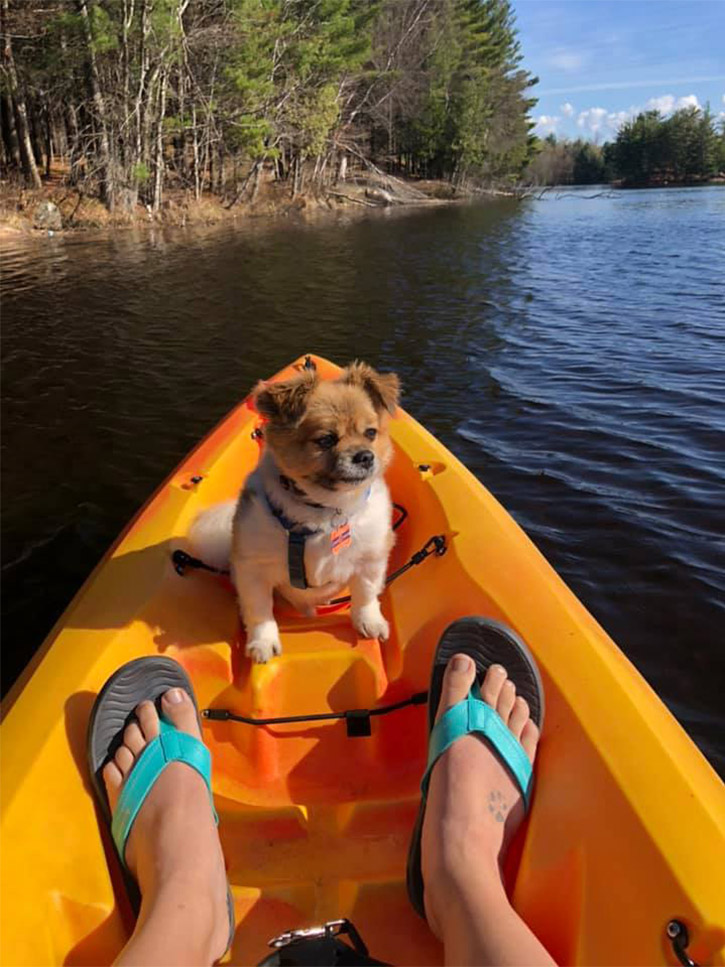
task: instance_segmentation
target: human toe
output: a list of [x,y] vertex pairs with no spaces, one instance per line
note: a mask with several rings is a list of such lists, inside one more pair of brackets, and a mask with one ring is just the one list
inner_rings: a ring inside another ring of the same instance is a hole
[[443,680],[437,718],[450,708],[466,698],[475,679],[476,669],[475,663],[471,657],[461,653],[453,656],[446,667]]
[[173,688],[162,695],[161,705],[164,716],[179,730],[201,739],[201,735],[196,708],[191,699],[183,688]]

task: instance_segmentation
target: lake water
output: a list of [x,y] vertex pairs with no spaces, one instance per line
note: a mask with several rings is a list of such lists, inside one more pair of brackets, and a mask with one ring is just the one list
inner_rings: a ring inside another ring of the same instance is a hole
[[288,223],[187,232],[180,230],[3,242],[3,688],[7,688],[122,526],[189,449],[256,381],[308,350],[345,362],[357,356],[402,374],[406,407],[464,461],[502,501],[578,595],[652,684],[717,768],[725,773],[724,497],[725,464],[725,187],[610,193],[570,191],[520,203],[508,201],[306,225]]

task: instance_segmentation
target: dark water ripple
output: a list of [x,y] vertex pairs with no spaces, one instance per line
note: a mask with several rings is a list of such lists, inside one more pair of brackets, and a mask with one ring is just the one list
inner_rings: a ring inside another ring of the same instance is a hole
[[717,768],[725,772],[722,684],[725,679],[725,553],[722,510],[725,487],[725,188],[620,193],[588,200],[576,191],[519,206],[510,202],[330,225],[49,239],[3,250],[3,688],[7,688],[78,586],[138,505],[200,437],[262,376],[304,351],[314,350],[343,362],[357,355],[403,374],[407,406],[494,491],[669,705]]

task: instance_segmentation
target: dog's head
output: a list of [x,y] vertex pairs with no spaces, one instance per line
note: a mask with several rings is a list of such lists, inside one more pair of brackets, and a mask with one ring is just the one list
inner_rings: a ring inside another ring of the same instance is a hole
[[389,462],[392,452],[388,429],[389,418],[395,411],[399,394],[399,379],[394,373],[380,374],[365,363],[355,362],[347,367],[336,381],[320,380],[315,372],[305,371],[293,379],[283,382],[257,385],[253,395],[256,408],[268,421],[265,438],[281,470],[292,479],[334,491],[352,490],[382,473]]

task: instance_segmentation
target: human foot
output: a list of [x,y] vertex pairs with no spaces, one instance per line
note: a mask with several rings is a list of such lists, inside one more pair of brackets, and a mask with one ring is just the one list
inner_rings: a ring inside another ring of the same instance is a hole
[[[444,753],[432,771],[422,835],[422,866],[426,917],[435,934],[442,938],[443,913],[454,897],[465,904],[466,894],[485,889],[502,890],[500,859],[524,816],[524,804],[520,789],[498,757],[482,737],[472,734],[460,738]],[[529,716],[529,705],[521,698],[501,665],[491,665],[480,687],[483,700],[495,710],[521,744],[529,759],[533,763],[539,738],[539,729]],[[469,656],[460,653],[453,657],[446,668],[437,719],[449,708],[466,698],[475,679],[475,664]]]
[[[227,906],[227,884],[223,856],[205,782],[195,770],[180,762],[171,762],[162,772],[144,802],[133,824],[126,846],[125,862],[141,888],[142,902],[137,931],[159,910],[164,910],[164,922],[175,932],[180,948],[188,951],[190,963],[212,962],[224,953],[229,938],[229,922]],[[115,811],[123,784],[144,749],[159,733],[159,718],[153,701],[143,701],[136,709],[136,721],[129,724],[124,731],[123,743],[102,771],[111,810]],[[174,687],[161,696],[161,706],[164,717],[180,731],[202,740],[195,707],[184,689]]]

